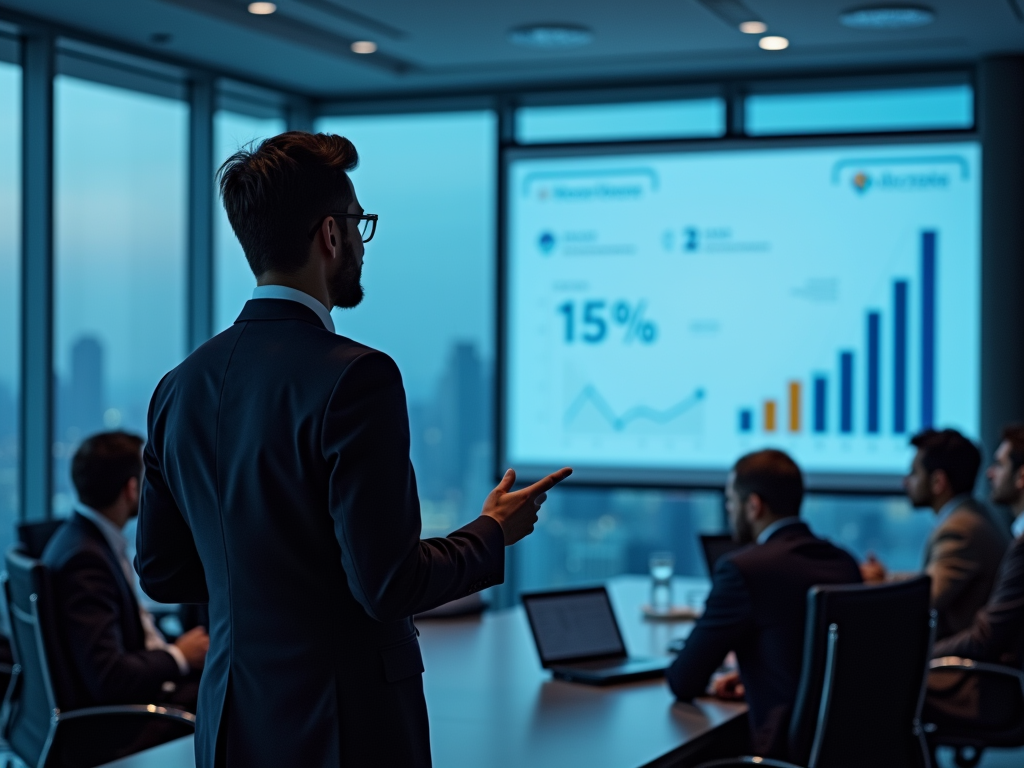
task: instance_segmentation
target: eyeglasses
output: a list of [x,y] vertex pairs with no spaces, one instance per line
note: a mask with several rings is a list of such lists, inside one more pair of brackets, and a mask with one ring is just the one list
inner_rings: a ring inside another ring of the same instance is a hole
[[357,226],[360,232],[363,243],[369,242],[374,237],[378,219],[378,214],[330,213],[321,218],[313,228],[309,231],[308,238],[312,240],[326,218],[345,219],[353,219],[357,220]]

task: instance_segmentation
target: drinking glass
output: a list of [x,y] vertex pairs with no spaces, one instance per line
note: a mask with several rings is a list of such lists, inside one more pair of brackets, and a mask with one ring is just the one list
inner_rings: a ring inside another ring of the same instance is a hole
[[657,611],[666,612],[670,610],[673,604],[672,589],[672,577],[674,573],[674,553],[667,551],[652,552],[649,558],[649,571],[652,579],[651,588],[651,606]]

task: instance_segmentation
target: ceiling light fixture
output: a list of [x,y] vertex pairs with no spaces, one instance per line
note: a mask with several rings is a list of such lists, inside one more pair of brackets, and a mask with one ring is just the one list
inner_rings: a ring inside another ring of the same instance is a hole
[[377,51],[378,46],[375,42],[369,41],[356,41],[351,44],[350,49],[357,54],[371,54]]
[[787,38],[779,36],[765,36],[760,39],[758,43],[759,47],[764,50],[775,51],[783,50],[789,47],[789,41]]
[[249,13],[256,15],[269,15],[275,13],[278,7],[272,2],[251,2],[248,6]]
[[768,30],[767,24],[762,21],[750,20],[752,21],[745,21],[739,24],[739,29],[742,33],[749,34],[762,34]]
[[593,34],[589,29],[579,26],[546,24],[522,27],[511,30],[508,34],[509,40],[514,44],[526,47],[547,49],[580,47],[589,44],[593,38]]
[[887,7],[872,7],[849,10],[840,14],[840,22],[847,27],[857,29],[901,29],[921,27],[931,24],[935,18],[935,13],[931,9],[913,6],[891,6]]

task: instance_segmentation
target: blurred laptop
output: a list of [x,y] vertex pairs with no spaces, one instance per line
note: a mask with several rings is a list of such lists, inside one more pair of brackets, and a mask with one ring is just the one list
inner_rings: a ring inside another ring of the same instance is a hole
[[717,562],[721,557],[745,546],[737,543],[730,534],[721,534],[719,535],[700,535],[700,540],[706,562],[708,575],[712,577]]
[[628,656],[606,589],[602,587],[525,594],[521,596],[543,667],[551,671],[555,678],[594,685],[604,685],[663,676],[665,670],[671,662],[670,658],[640,658]]

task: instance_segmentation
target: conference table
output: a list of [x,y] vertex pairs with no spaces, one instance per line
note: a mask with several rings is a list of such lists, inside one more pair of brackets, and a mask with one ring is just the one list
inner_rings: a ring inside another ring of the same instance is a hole
[[[420,640],[426,671],[423,679],[430,720],[434,768],[568,768],[660,768],[690,766],[708,757],[723,742],[741,743],[746,726],[746,705],[701,698],[691,705],[675,702],[662,679],[599,688],[555,680],[541,667],[524,612],[518,607],[468,617],[419,619]],[[694,625],[689,621],[650,621],[643,618],[640,606],[648,600],[650,579],[637,576],[611,578],[607,586],[629,653],[638,656],[669,655],[667,647],[673,638],[686,636]],[[187,737],[110,764],[107,768],[194,768],[193,740]],[[707,579],[675,578],[672,586],[677,602],[701,603],[708,590]]]

